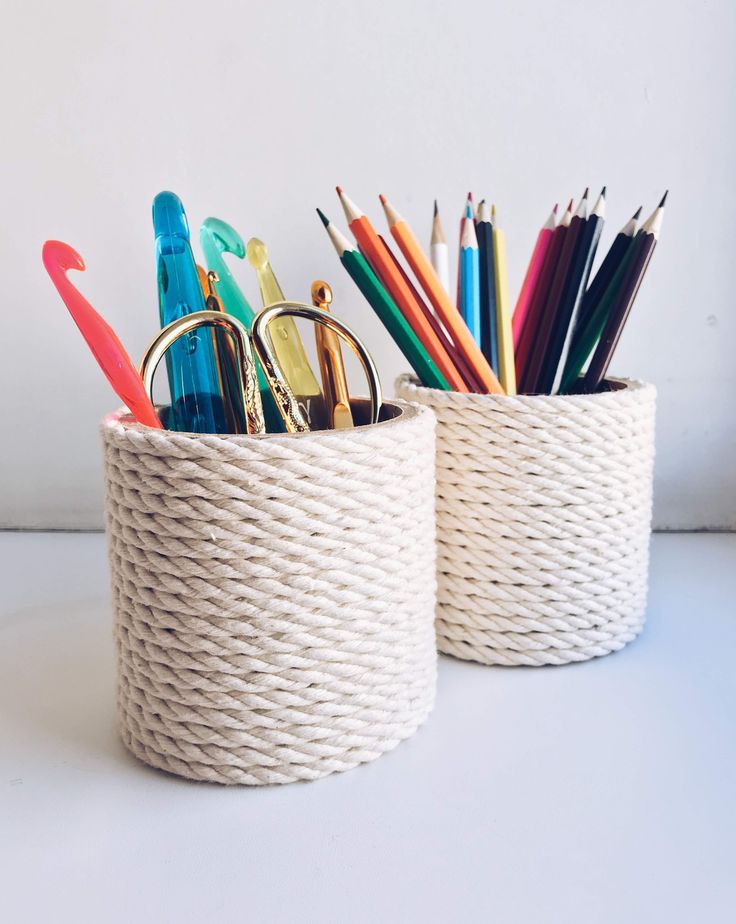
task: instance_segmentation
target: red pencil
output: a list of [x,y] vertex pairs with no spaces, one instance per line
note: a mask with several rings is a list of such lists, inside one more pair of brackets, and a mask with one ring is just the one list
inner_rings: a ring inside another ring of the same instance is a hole
[[569,204],[558,224],[554,230],[535,289],[532,296],[518,346],[515,351],[515,360],[517,380],[517,392],[523,393],[522,384],[540,324],[542,314],[549,289],[557,267],[559,257],[572,216],[573,199]]
[[580,235],[587,222],[587,201],[588,189],[585,193],[571,220],[559,257],[557,266],[546,296],[544,305],[541,311],[539,324],[535,333],[533,347],[525,369],[522,385],[523,393],[534,394],[540,389],[543,366],[559,306]]
[[546,254],[550,246],[556,222],[556,215],[558,206],[556,203],[547,221],[540,230],[534,247],[515,308],[512,319],[512,327],[514,347],[517,351],[524,325],[539,277],[542,271]]

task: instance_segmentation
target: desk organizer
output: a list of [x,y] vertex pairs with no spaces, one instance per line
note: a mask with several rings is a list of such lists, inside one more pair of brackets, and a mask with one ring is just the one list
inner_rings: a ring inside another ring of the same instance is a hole
[[[152,766],[195,780],[256,785],[315,779],[374,759],[417,731],[433,706],[436,680],[435,607],[434,418],[428,410],[385,401],[380,423],[348,430],[254,436],[195,435],[145,428],[120,411],[103,421],[107,524],[117,646],[119,722],[123,741],[133,754]],[[367,419],[368,403],[353,403],[356,420]]]
[[459,658],[496,665],[543,665],[585,660],[620,649],[641,631],[645,617],[651,514],[656,388],[630,380],[610,380],[608,391],[578,396],[503,396],[450,393],[421,387],[407,375],[396,382],[398,395],[431,408],[437,417],[438,650]]

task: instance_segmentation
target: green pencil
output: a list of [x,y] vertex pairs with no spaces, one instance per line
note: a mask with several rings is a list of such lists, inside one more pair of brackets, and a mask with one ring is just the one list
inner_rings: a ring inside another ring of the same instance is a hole
[[443,390],[451,390],[450,386],[406,320],[401,312],[363,256],[327,218],[318,208],[319,215],[344,267],[385,326],[424,386],[437,388]]

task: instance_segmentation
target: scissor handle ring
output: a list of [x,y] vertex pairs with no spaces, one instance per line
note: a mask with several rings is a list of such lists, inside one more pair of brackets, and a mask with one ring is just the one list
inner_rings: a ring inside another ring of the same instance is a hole
[[330,313],[304,303],[284,301],[268,305],[257,314],[253,322],[251,335],[255,349],[271,388],[283,414],[288,428],[292,429],[286,415],[292,410],[287,406],[293,399],[288,383],[280,367],[274,351],[268,327],[271,322],[278,317],[285,316],[299,317],[323,325],[344,339],[360,361],[368,382],[371,404],[371,423],[378,423],[382,404],[382,390],[377,370],[372,358],[356,334],[345,324]]
[[205,326],[223,328],[233,336],[238,356],[237,370],[245,410],[248,433],[265,433],[265,425],[254,357],[249,334],[247,328],[234,316],[219,311],[203,310],[182,317],[171,322],[162,329],[146,350],[140,365],[140,374],[149,397],[153,400],[152,393],[153,381],[157,367],[167,351],[178,339],[196,329]]

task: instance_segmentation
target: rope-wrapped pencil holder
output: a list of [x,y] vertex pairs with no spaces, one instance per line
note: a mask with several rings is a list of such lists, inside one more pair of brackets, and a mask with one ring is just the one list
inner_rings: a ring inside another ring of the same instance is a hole
[[644,624],[647,593],[654,451],[655,387],[632,380],[611,380],[600,393],[568,396],[505,396],[451,393],[422,387],[406,375],[397,381],[397,395],[431,408],[437,417],[436,479],[438,546],[438,604],[436,626],[440,652],[489,665],[544,665],[586,660],[616,651],[637,636]]
[[[397,401],[383,403],[380,423],[312,433],[239,436],[197,435],[145,428],[120,411],[102,421],[108,534],[118,668],[118,714],[123,742],[133,754],[151,766],[195,780],[256,785],[314,779],[373,760],[416,732],[433,707],[436,680],[435,599],[434,418],[429,411]],[[355,422],[368,419],[368,402],[353,401]]]

